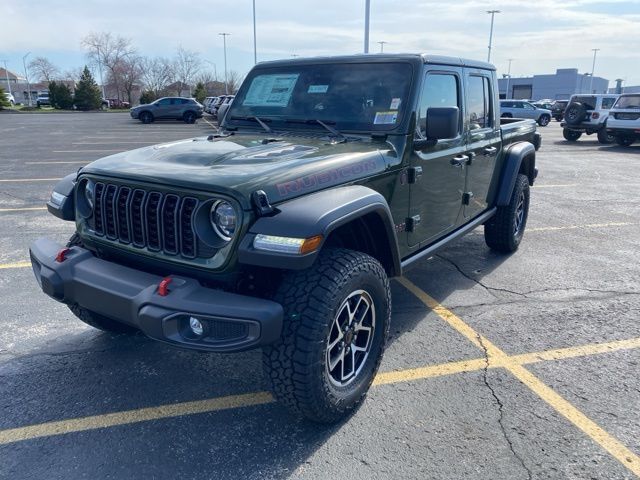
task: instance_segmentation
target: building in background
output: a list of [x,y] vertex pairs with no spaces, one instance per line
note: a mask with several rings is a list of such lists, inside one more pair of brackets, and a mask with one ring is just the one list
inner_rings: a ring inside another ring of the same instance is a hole
[[615,94],[628,93],[640,93],[640,86],[623,86],[624,79],[616,79],[616,86],[609,89],[609,93]]
[[26,82],[25,78],[8,70],[3,69],[5,68],[0,67],[0,84],[4,89],[13,91],[14,85],[18,83]]
[[574,94],[604,94],[608,93],[609,80],[597,76],[592,79],[589,73],[580,74],[576,68],[569,68],[565,69],[558,69],[555,74],[549,74],[535,75],[531,77],[511,78],[499,78],[499,86],[500,98],[537,100],[544,99],[567,99]]

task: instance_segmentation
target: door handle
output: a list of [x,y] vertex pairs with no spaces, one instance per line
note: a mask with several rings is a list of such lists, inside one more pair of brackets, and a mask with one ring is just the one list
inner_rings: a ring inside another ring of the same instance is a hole
[[462,167],[468,163],[469,159],[470,158],[466,155],[461,155],[454,157],[450,160],[450,164],[456,167]]
[[493,156],[497,154],[498,150],[496,147],[488,147],[483,150],[484,154],[484,156]]

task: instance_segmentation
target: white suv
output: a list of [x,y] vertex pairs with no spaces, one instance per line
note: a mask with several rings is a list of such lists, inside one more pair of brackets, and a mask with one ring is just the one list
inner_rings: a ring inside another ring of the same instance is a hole
[[606,127],[606,123],[610,110],[620,95],[612,94],[594,94],[592,95],[573,95],[570,100],[564,112],[564,120],[561,124],[564,138],[569,141],[577,141],[584,132],[588,135],[597,133],[598,141],[603,144],[608,144],[613,142],[615,138],[607,133]]
[[629,146],[636,141],[640,141],[640,94],[622,94],[619,98],[609,113],[609,117],[606,126],[607,132],[614,137],[616,142],[622,146]]

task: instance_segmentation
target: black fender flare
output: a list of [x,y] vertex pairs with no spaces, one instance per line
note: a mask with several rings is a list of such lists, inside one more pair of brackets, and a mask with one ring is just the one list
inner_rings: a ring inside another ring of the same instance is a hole
[[46,204],[49,212],[53,215],[65,221],[75,221],[74,193],[75,185],[76,185],[77,173],[73,173],[66,176],[57,183],[54,188],[50,199]]
[[519,142],[510,146],[505,154],[499,185],[496,198],[496,206],[504,206],[508,205],[514,188],[517,176],[520,172],[523,160],[527,157],[532,156],[533,160],[529,167],[529,171],[523,173],[527,175],[530,184],[533,184],[536,175],[535,168],[535,148],[533,144],[528,142]]
[[[389,276],[401,276],[401,266],[396,233],[391,213],[386,199],[379,193],[367,187],[356,185],[325,190],[291,200],[278,205],[276,215],[260,217],[251,227],[240,243],[238,257],[240,263],[273,268],[299,270],[307,268],[312,265],[330,234],[338,228],[366,215],[373,214],[378,216],[384,226],[385,238],[377,238],[375,242],[385,242],[383,247],[389,249],[390,260],[387,269]],[[257,234],[280,236],[298,238],[307,238],[323,235],[322,243],[316,251],[303,255],[296,255],[258,250],[253,247],[253,241]]]

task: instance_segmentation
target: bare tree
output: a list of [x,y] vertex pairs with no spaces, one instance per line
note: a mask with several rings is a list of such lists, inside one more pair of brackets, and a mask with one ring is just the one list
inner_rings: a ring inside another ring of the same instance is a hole
[[193,78],[196,83],[200,82],[206,85],[210,84],[217,81],[217,79],[214,73],[210,71],[206,70],[202,70]]
[[114,36],[109,32],[101,32],[99,33],[91,33],[82,40],[82,44],[87,51],[88,58],[97,64],[101,70],[103,67],[111,77],[118,95],[120,101],[120,86],[121,80],[117,73],[118,65],[124,60],[135,54],[135,50],[131,44],[131,40],[118,36]]
[[242,75],[236,71],[232,70],[229,70],[227,76],[227,81],[226,81],[229,94],[235,94],[239,88],[245,75]]
[[36,78],[40,81],[44,81],[49,82],[58,78],[60,73],[58,67],[57,67],[45,57],[37,57],[29,63],[29,70],[32,76]]
[[117,65],[115,69],[115,75],[113,75],[119,79],[119,84],[129,103],[132,104],[132,95],[134,90],[141,82],[142,75],[141,58],[132,56],[132,57],[121,60]]
[[165,58],[160,57],[152,58],[144,57],[140,59],[141,75],[141,79],[146,89],[152,91],[156,97],[171,83],[174,81],[175,76],[173,70],[173,66],[171,61]]
[[83,71],[83,68],[77,67],[69,70],[67,70],[62,74],[62,78],[65,80],[76,82],[79,80],[82,75]]
[[194,51],[185,50],[182,46],[179,46],[173,62],[176,80],[186,85],[190,88],[196,74],[200,71],[202,63],[198,53]]

